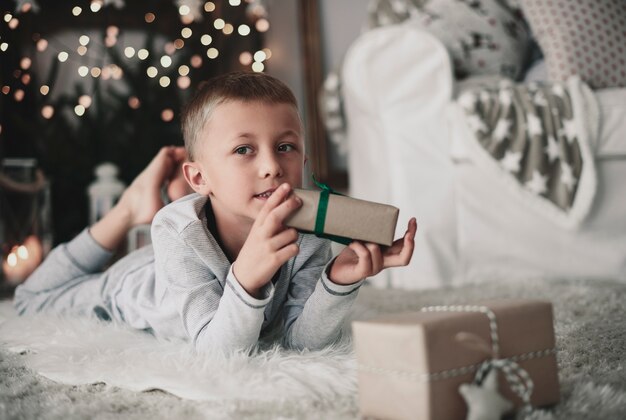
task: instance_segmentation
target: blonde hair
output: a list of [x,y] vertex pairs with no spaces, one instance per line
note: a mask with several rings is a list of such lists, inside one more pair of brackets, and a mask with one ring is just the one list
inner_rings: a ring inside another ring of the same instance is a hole
[[234,72],[214,77],[201,84],[193,96],[183,109],[181,116],[181,125],[185,146],[189,160],[193,161],[195,157],[195,152],[198,136],[216,108],[225,102],[235,100],[247,102],[259,101],[274,104],[285,104],[292,105],[297,111],[297,101],[292,91],[282,82],[276,78],[263,73],[243,72]]

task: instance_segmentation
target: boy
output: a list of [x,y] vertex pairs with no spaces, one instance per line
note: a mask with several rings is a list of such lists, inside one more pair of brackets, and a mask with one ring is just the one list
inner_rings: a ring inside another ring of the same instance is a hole
[[[305,159],[302,126],[293,94],[283,83],[268,75],[257,73],[234,73],[211,79],[200,88],[182,113],[182,126],[187,158],[182,165],[182,175],[195,194],[185,195],[181,177],[171,171],[184,160],[184,151],[174,148],[162,150],[147,168],[127,190],[111,212],[68,244],[56,248],[27,282],[16,289],[15,304],[20,313],[36,312],[48,309],[69,313],[94,314],[152,332],[158,337],[190,339],[198,351],[218,351],[226,354],[254,347],[259,340],[280,335],[286,347],[319,349],[336,341],[363,279],[388,267],[408,264],[413,251],[416,222],[411,219],[406,235],[383,252],[378,245],[354,242],[331,261],[330,242],[311,235],[300,234],[282,222],[302,204],[291,189],[301,185]],[[134,224],[150,222],[152,216],[152,244],[126,256],[103,273],[98,273],[110,253],[105,250],[115,248]],[[180,198],[162,209],[158,196],[160,186],[170,178],[169,191],[171,199]]]

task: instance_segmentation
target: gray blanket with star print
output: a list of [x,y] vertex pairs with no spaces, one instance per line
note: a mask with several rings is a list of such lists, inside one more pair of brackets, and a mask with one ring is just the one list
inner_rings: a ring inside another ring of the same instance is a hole
[[472,134],[473,152],[477,164],[489,167],[494,174],[503,177],[511,188],[521,189],[529,202],[545,211],[568,227],[577,227],[588,211],[595,192],[596,182],[593,152],[598,130],[598,107],[590,88],[575,77],[564,83],[547,83],[517,84],[507,81],[502,82],[496,87],[484,87],[464,92],[457,101],[464,112],[466,124]]

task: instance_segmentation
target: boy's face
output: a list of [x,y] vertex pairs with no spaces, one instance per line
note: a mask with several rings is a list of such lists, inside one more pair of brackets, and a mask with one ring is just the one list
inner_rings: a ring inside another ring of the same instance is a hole
[[187,163],[190,167],[185,170],[186,178],[194,190],[204,195],[210,195],[214,214],[221,220],[228,219],[235,223],[246,223],[253,221],[271,193],[280,185],[285,182],[296,188],[301,187],[305,158],[302,128],[296,109],[288,104],[272,104],[259,101],[248,102],[236,101],[227,101],[216,108],[198,136],[195,162]]

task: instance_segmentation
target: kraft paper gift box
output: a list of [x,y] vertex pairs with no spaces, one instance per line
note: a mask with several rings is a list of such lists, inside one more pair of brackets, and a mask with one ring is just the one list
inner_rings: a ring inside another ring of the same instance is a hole
[[316,224],[322,224],[324,235],[344,243],[349,243],[351,239],[377,243],[388,246],[393,243],[399,209],[392,206],[353,198],[337,194],[329,194],[325,213],[320,222],[320,210],[326,206],[320,206],[320,202],[323,198],[323,191],[318,191],[298,189],[294,189],[294,193],[303,201],[301,208],[286,221],[286,225],[303,231],[316,232]]
[[[498,300],[475,306],[430,307],[418,312],[387,315],[373,320],[353,322],[353,334],[358,366],[358,378],[360,409],[363,416],[390,419],[466,419],[467,405],[459,391],[460,384],[472,382],[480,365],[486,360],[493,359],[486,351],[493,351],[493,342],[497,343],[499,358],[515,361],[531,378],[533,387],[530,402],[534,408],[551,405],[559,402],[559,388],[551,303],[533,300]],[[512,390],[501,370],[498,374],[498,392],[520,408],[523,402]],[[495,317],[496,338],[492,341],[492,326],[485,312],[486,307]],[[482,349],[462,339],[466,337],[473,337],[484,344]]]

